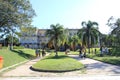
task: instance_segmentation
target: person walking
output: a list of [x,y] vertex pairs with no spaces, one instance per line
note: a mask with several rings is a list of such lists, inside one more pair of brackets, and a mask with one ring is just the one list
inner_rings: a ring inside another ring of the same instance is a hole
[[42,49],[42,56],[43,58],[46,54],[44,49]]
[[80,59],[81,58],[83,57],[82,52],[82,46],[80,46],[79,55]]
[[103,47],[101,45],[100,50],[100,56],[103,56]]
[[38,51],[38,57],[40,57],[40,48]]
[[86,49],[87,48],[83,47],[83,58],[86,58]]
[[36,48],[35,53],[36,59],[38,56],[38,48],[37,50]]

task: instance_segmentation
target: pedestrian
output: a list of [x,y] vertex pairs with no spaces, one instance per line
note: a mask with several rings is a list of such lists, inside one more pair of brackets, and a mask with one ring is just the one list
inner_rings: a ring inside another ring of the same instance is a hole
[[38,49],[36,49],[35,52],[36,57],[38,57],[39,51],[38,53]]
[[46,54],[43,48],[42,52],[42,56],[43,58]]
[[83,59],[84,58],[86,58],[86,49],[84,45],[82,48]]
[[82,52],[83,51],[79,50],[79,57],[82,58]]
[[103,56],[103,47],[101,45],[100,50],[100,56]]
[[105,54],[105,47],[102,47],[102,54]]
[[82,46],[80,46],[79,54],[80,58],[84,57],[82,55]]
[[38,57],[40,57],[40,48],[38,51]]
[[83,57],[86,58],[86,49],[84,47],[84,52]]
[[107,47],[105,47],[105,53],[108,54],[109,52]]
[[96,53],[96,47],[95,49],[95,55]]

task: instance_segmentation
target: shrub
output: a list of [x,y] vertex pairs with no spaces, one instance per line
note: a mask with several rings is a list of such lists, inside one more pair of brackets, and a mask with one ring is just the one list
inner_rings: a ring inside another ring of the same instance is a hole
[[113,48],[111,52],[111,55],[116,56],[120,56],[120,48]]

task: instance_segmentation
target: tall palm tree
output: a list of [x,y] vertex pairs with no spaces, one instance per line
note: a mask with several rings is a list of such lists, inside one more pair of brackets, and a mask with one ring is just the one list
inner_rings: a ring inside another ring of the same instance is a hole
[[98,24],[97,22],[87,21],[89,22],[83,22],[80,24],[84,27],[78,31],[78,35],[82,40],[82,44],[88,47],[89,51],[90,54],[90,46],[91,46],[96,43],[97,43],[98,39],[98,33],[99,35],[98,27],[94,27],[99,25]]
[[46,31],[46,35],[51,37],[50,41],[52,41],[53,42],[56,53],[55,57],[56,56],[58,56],[58,53],[57,52],[59,43],[61,40],[61,38],[64,33],[64,29],[62,25],[59,24],[53,25],[54,24],[50,25],[50,28],[52,28]]

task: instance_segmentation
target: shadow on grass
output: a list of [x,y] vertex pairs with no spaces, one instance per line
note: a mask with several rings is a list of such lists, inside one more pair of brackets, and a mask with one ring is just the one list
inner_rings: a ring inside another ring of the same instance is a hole
[[36,57],[32,55],[26,53],[21,50],[16,51],[18,50],[11,50],[11,51],[16,53],[21,56],[27,59],[34,59]]

